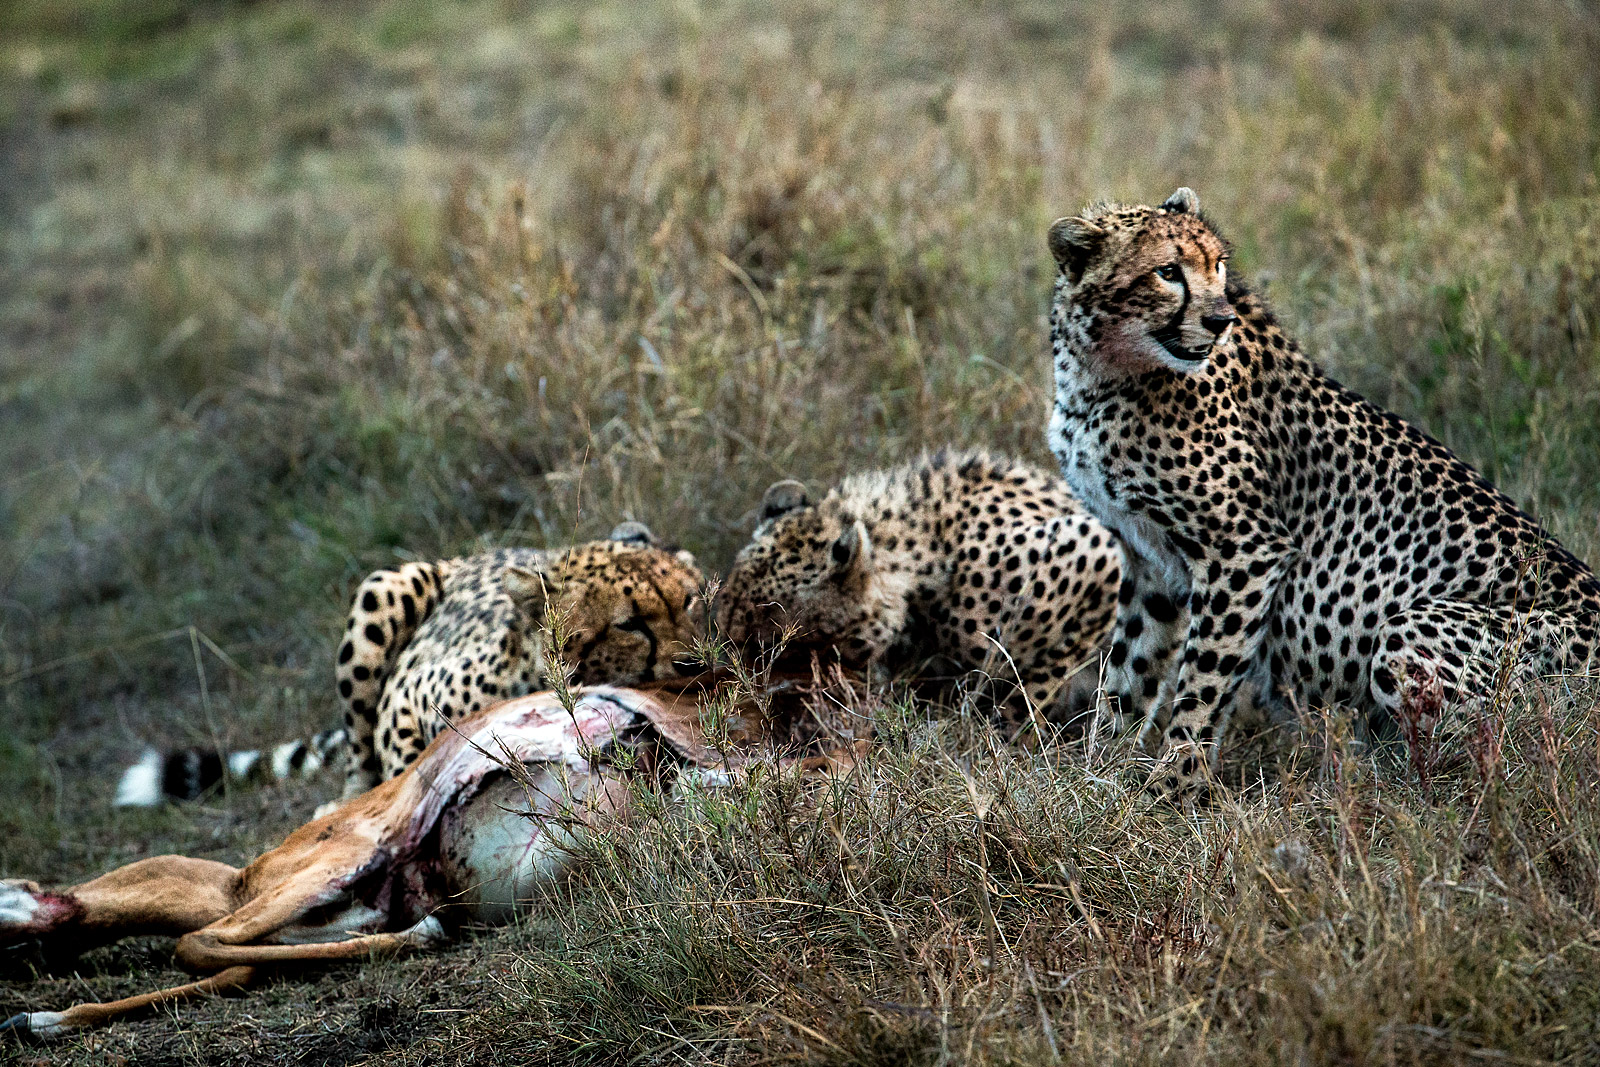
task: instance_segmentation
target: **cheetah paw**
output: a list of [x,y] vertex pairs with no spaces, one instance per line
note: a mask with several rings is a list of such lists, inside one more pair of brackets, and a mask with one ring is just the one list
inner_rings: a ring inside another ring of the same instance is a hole
[[1173,800],[1203,798],[1210,790],[1211,750],[1193,742],[1173,742],[1158,759],[1146,783],[1146,791],[1162,799]]

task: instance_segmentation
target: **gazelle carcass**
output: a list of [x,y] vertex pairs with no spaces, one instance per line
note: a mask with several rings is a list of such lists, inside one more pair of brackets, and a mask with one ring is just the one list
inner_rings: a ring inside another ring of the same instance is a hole
[[[541,881],[558,877],[568,865],[575,839],[626,812],[630,777],[662,743],[675,760],[719,775],[735,772],[772,739],[761,716],[723,707],[718,739],[707,735],[700,710],[717,695],[708,684],[682,679],[643,689],[593,687],[573,691],[568,704],[546,691],[489,707],[439,736],[406,772],[297,829],[279,846],[242,868],[180,856],[149,857],[69,889],[47,890],[27,881],[0,881],[0,946],[38,939],[53,948],[84,949],[142,933],[179,936],[174,960],[197,981],[119,1000],[13,1015],[0,1028],[27,1037],[52,1038],[162,1005],[246,987],[266,968],[287,964],[361,958],[441,945],[465,922],[504,922]],[[849,765],[853,748],[833,745],[834,754],[789,761],[805,767]],[[626,747],[634,756],[613,762],[609,758]]]

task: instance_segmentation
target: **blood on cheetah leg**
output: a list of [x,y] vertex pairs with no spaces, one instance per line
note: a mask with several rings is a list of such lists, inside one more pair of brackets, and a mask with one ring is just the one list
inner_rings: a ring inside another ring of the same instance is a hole
[[1553,612],[1487,606],[1457,601],[1440,600],[1422,603],[1390,617],[1378,632],[1377,648],[1371,664],[1369,691],[1378,713],[1405,730],[1432,729],[1437,719],[1470,703],[1490,699],[1504,688],[1524,685],[1538,678],[1567,674],[1595,674],[1594,648],[1575,619]]

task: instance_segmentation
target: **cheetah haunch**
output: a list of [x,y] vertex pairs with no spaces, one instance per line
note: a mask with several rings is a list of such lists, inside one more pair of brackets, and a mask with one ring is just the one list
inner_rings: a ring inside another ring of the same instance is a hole
[[1122,537],[1125,566],[1107,688],[1113,710],[1161,745],[1153,789],[1170,795],[1202,786],[1235,710],[1280,711],[1286,702],[1353,705],[1377,720],[1401,718],[1416,694],[1441,690],[1447,707],[1485,696],[1503,679],[1589,670],[1600,638],[1600,585],[1592,571],[1445,445],[1325,376],[1281,330],[1262,300],[1227,275],[1228,246],[1202,216],[1194,192],[1181,188],[1159,207],[1098,205],[1052,224],[1048,241],[1058,267],[1051,318],[1055,394],[1048,436],[1067,480],[1092,513]]
[[819,501],[812,502],[799,482],[779,482],[767,490],[752,540],[739,554],[718,596],[719,629],[731,642],[746,648],[772,644],[791,633],[791,647],[825,649],[852,666],[938,655],[1021,688],[1025,699],[1010,702],[1004,711],[1013,717],[1031,707],[1057,722],[1088,705],[1098,679],[1098,658],[1115,614],[1118,556],[1111,534],[1084,511],[1060,479],[1028,465],[978,452],[939,452],[892,469],[853,475]]

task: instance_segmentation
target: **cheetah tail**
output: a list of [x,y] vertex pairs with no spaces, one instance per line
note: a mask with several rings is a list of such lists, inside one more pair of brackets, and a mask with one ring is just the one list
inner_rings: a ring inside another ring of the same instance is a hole
[[209,749],[189,748],[162,750],[150,748],[122,774],[113,804],[118,807],[156,807],[169,800],[192,800],[200,797],[220,784],[225,775],[232,782],[287,779],[294,776],[311,777],[347,742],[343,728],[321,732],[311,738],[281,743],[268,750],[248,749],[224,753]]

